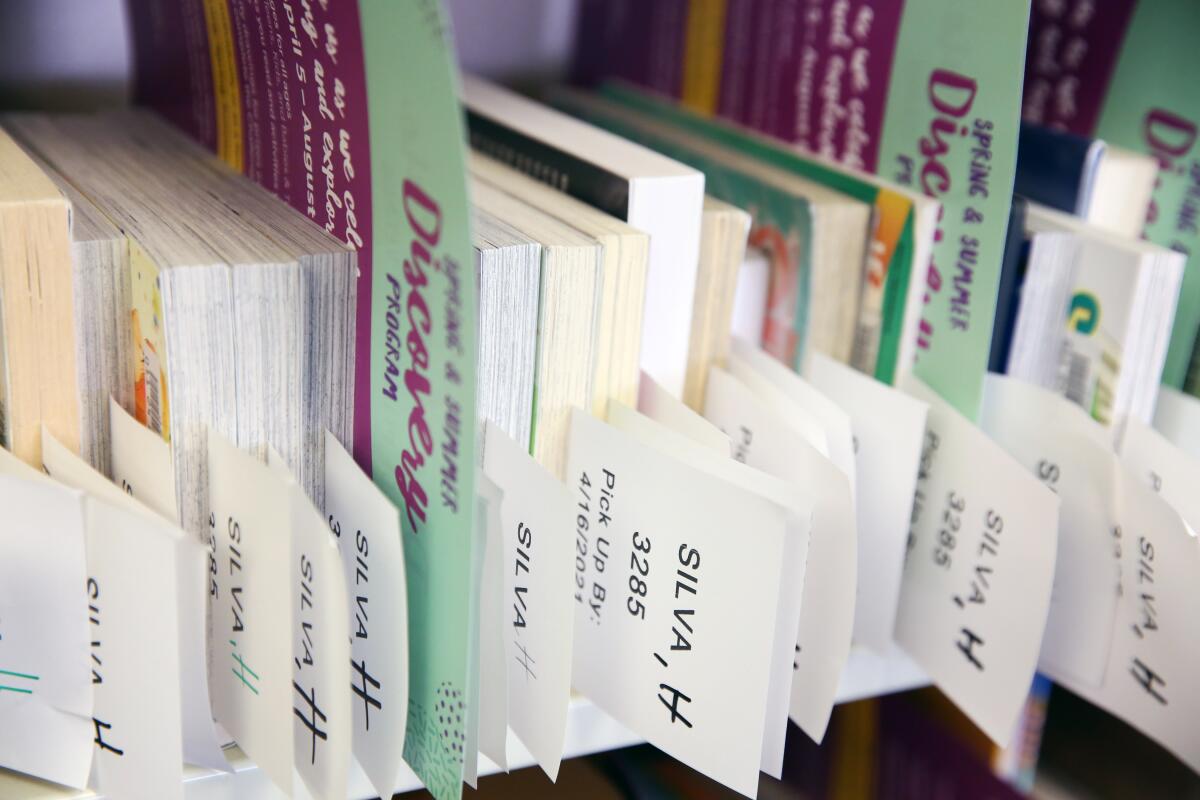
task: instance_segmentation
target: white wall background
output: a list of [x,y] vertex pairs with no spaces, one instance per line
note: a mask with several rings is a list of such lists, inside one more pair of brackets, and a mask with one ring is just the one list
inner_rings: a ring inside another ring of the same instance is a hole
[[[131,66],[124,0],[0,0],[0,108],[86,108],[125,102],[129,93]],[[562,78],[569,64],[578,10],[578,0],[445,0],[453,20],[460,61],[465,70],[508,82]]]
[[127,96],[130,64],[125,18],[124,0],[0,0],[0,105],[7,107],[41,107],[58,108],[89,107],[123,102]]

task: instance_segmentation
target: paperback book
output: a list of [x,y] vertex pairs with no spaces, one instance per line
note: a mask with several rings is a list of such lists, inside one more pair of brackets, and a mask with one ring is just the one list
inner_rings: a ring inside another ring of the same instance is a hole
[[264,0],[133,0],[130,5],[138,100],[157,109],[220,156],[358,251],[358,313],[355,328],[353,451],[356,459],[401,510],[408,577],[411,646],[410,703],[405,758],[436,797],[458,797],[463,774],[464,724],[437,722],[436,707],[465,713],[475,700],[468,691],[468,643],[474,640],[476,586],[471,581],[475,459],[476,288],[464,165],[464,138],[454,58],[445,16],[436,0],[399,4],[381,0],[279,7]]
[[1200,330],[1200,269],[1191,263],[1191,255],[1200,243],[1200,231],[1195,222],[1198,205],[1195,180],[1200,169],[1200,150],[1197,146],[1200,117],[1200,97],[1181,76],[1190,74],[1194,65],[1195,31],[1200,24],[1200,6],[1186,0],[1141,1],[1121,0],[1100,4],[1083,0],[1036,5],[1031,17],[1022,114],[1026,121],[1088,137],[1093,137],[1156,159],[1159,169],[1143,231],[1146,239],[1189,256],[1163,373],[1163,384],[1195,393],[1200,390],[1195,371],[1197,334]]

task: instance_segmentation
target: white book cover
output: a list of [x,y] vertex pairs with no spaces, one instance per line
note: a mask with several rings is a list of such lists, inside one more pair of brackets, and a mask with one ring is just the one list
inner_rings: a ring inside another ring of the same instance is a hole
[[467,111],[472,146],[626,222],[651,236],[640,365],[676,397],[683,392],[697,272],[704,189],[704,174],[660,154],[539,103],[475,77],[463,76],[462,98]]

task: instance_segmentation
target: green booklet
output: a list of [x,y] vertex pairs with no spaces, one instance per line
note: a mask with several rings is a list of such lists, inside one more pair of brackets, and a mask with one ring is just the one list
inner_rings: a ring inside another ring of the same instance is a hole
[[1088,6],[1088,13],[1079,13],[1079,3],[1038,4],[1032,16],[1023,113],[1025,120],[1070,131],[1155,157],[1161,167],[1144,233],[1146,239],[1190,256],[1184,277],[1161,382],[1200,396],[1200,352],[1196,347],[1200,324],[1200,269],[1193,256],[1200,244],[1200,94],[1189,77],[1194,70],[1196,33],[1200,28],[1200,5],[1191,0],[1113,0]]
[[[1028,0],[908,0],[902,4],[878,4],[893,27],[880,29],[881,17],[863,37],[869,48],[867,80],[859,98],[868,110],[876,103],[874,128],[848,121],[845,134],[848,148],[865,132],[874,149],[867,169],[942,202],[942,210],[924,294],[925,309],[917,332],[917,354],[913,372],[959,411],[973,420],[977,415],[988,361],[1014,178],[1029,5]],[[820,142],[821,114],[814,112],[814,142]],[[876,39],[886,60],[872,61]],[[830,48],[842,40],[831,33]]]
[[[465,138],[448,19],[438,0],[279,4],[263,0],[129,0],[138,102],[154,107],[237,168],[358,251],[358,268],[353,450],[356,461],[400,508],[407,576],[410,654],[405,758],[435,797],[460,796],[469,717],[476,702],[468,670],[478,623],[474,537],[476,448],[475,392],[477,297],[464,162]],[[381,675],[357,664],[355,702],[371,703],[371,713],[386,713],[402,675]]]
[[369,349],[358,353],[355,456],[401,509],[408,588],[410,672],[405,758],[435,797],[460,796],[468,739],[467,720],[475,715],[477,681],[469,681],[478,625],[477,557],[473,546],[475,509],[477,296],[465,174],[465,132],[458,97],[458,77],[440,3],[360,0],[370,127],[374,217],[374,264],[369,308],[360,287],[360,316],[370,313]]
[[[922,280],[921,271],[926,267],[933,238],[930,230],[922,243],[918,221],[918,206],[907,192],[899,191],[868,175],[822,161],[754,131],[696,113],[678,104],[615,80],[599,87],[602,96],[647,116],[705,138],[784,171],[819,184],[873,206],[875,214],[873,221],[858,334],[860,339],[875,339],[874,347],[856,342],[855,366],[890,384],[896,379],[905,337],[911,282]],[[751,243],[760,247],[771,244],[769,235]],[[862,318],[877,308],[878,322]],[[928,202],[923,209],[936,214],[936,205]]]

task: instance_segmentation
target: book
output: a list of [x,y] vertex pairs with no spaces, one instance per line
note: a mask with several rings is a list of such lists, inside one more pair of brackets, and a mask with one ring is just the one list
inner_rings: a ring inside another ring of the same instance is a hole
[[927,271],[932,252],[934,233],[941,210],[939,202],[864,172],[812,157],[749,129],[691,113],[670,102],[617,81],[603,84],[599,90],[605,97],[696,135],[701,135],[761,161],[872,205],[874,213],[851,364],[889,384],[901,372],[910,368],[914,357]]
[[126,111],[92,115],[13,115],[3,123],[64,175],[129,238],[130,305],[126,312],[135,351],[134,394],[140,419],[173,443],[179,518],[183,527],[199,537],[208,531],[206,435],[210,426],[261,458],[273,446],[293,466],[308,495],[320,502],[323,447],[317,444],[325,427],[346,438],[350,435],[355,261],[353,252],[250,181],[232,172],[196,144],[149,112]]
[[130,301],[127,242],[123,234],[114,226],[60,174],[34,154],[24,151],[55,184],[71,204],[71,246],[73,296],[95,301],[74,303],[75,359],[79,409],[79,455],[93,467],[107,474],[110,460],[109,398],[113,396],[127,411],[133,408],[133,367],[131,339],[128,333],[128,312]]
[[[1019,314],[1043,317],[1043,325],[1018,326],[1008,373],[1060,392],[1107,426],[1129,415],[1148,423],[1153,415],[1185,262],[1183,255],[1147,242],[1128,239],[1091,226],[1067,214],[1030,203],[1026,217],[1026,230],[1033,234],[1068,234],[1067,238],[1051,239],[1059,246],[1043,252],[1035,243]],[[1041,279],[1034,276],[1044,269],[1063,276],[1046,282],[1060,287],[1039,315],[1036,310]],[[1050,376],[1045,366],[1035,370],[1030,364],[1030,352],[1060,353]],[[1065,305],[1060,302],[1064,286],[1070,297]]]
[[532,454],[536,461],[561,480],[565,473],[571,408],[590,409],[593,404],[592,390],[597,314],[601,293],[600,248],[596,241],[546,213],[478,180],[471,191],[476,205],[540,245],[540,287],[537,318],[532,415]]
[[602,288],[597,320],[595,366],[592,378],[592,413],[601,419],[606,415],[609,400],[614,399],[629,405],[635,404],[638,397],[639,361],[650,237],[626,223],[533,178],[478,153],[472,153],[470,167],[473,176],[541,210],[594,239],[602,248]]
[[[943,206],[929,279],[917,296],[924,302],[912,371],[971,418],[978,408],[990,346],[992,321],[1015,165],[1022,68],[1029,16],[1029,2],[991,3],[980,0],[948,4],[935,0],[913,0],[903,3],[872,2],[853,10],[841,4],[805,6],[749,0],[728,3],[724,9],[725,35],[721,58],[718,114],[843,164],[880,175],[940,201]],[[617,72],[616,64],[629,55],[616,47],[598,57],[602,66],[591,71],[593,78]],[[589,24],[597,30],[605,21],[594,18]]]
[[[1191,33],[1200,23],[1200,7],[1185,0],[1146,3],[1123,0],[1081,10],[1076,3],[1035,7],[1031,17],[1022,114],[1025,121],[1099,139],[1156,160],[1158,172],[1143,232],[1147,240],[1189,255],[1200,245],[1194,188],[1200,99],[1185,84],[1170,77],[1187,73],[1191,68],[1194,43]],[[1190,265],[1185,271],[1176,319],[1163,372],[1164,384],[1197,392],[1198,384],[1188,382],[1188,365],[1193,360],[1200,326],[1200,268]]]
[[698,274],[689,347],[689,363],[682,400],[695,411],[701,412],[709,368],[714,365],[723,366],[729,356],[736,289],[739,271],[746,254],[746,245],[751,226],[750,214],[740,208],[706,195],[701,233],[701,258]]
[[686,370],[693,295],[699,256],[699,241],[705,177],[692,168],[521,96],[478,79],[467,77],[463,85],[463,102],[466,107],[472,146],[481,152],[514,167],[632,225],[650,236],[645,311],[641,345],[641,367],[677,396],[682,393]]
[[43,423],[70,448],[79,449],[81,438],[81,409],[78,383],[70,203],[48,174],[29,157],[12,137],[0,130],[0,301],[2,308],[0,391],[0,429],[4,446],[25,462],[41,467],[41,430]]
[[1037,203],[1078,216],[1092,224],[1135,238],[1140,236],[1157,178],[1158,166],[1152,158],[1090,138],[1062,131],[1025,123],[1021,126],[1014,191]]
[[797,365],[808,347],[842,361],[849,360],[853,348],[871,208],[864,203],[799,176],[774,170],[767,164],[679,128],[658,122],[597,95],[558,89],[553,95],[554,102],[564,109],[697,168],[704,173],[707,189],[713,196],[750,210],[754,221],[749,241],[773,257],[766,341],[769,351],[789,364]]
[[530,446],[536,362],[537,330],[541,272],[541,244],[476,205],[471,216],[479,293],[479,340],[477,379],[477,415],[493,422],[527,450]]

